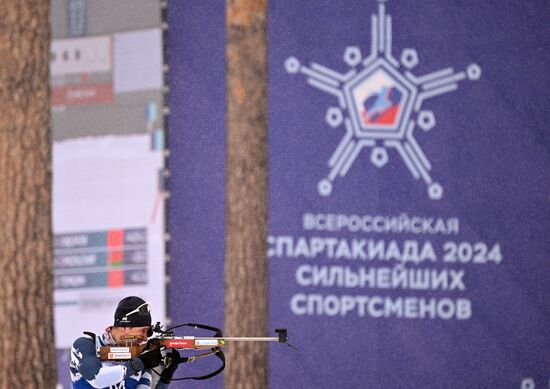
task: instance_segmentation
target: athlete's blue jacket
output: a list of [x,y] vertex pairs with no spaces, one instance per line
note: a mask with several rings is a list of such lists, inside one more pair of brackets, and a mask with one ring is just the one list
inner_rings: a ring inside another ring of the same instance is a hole
[[[100,361],[96,354],[96,345],[90,337],[80,337],[73,344],[71,350],[71,358],[70,367],[71,377],[73,384],[73,389],[87,389],[91,388],[110,389],[153,389],[151,370],[137,371],[132,367],[130,362],[114,362]],[[115,345],[108,328],[104,334],[96,337],[97,346]],[[154,388],[157,389],[164,389],[169,386],[159,381]]]

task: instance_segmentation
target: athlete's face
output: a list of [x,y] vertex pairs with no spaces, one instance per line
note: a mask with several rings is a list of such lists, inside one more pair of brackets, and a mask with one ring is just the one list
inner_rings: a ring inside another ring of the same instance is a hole
[[134,339],[139,343],[144,342],[148,340],[147,334],[149,327],[147,326],[143,326],[141,327],[113,327],[111,332],[114,339],[118,344],[123,344],[127,341],[124,339]]

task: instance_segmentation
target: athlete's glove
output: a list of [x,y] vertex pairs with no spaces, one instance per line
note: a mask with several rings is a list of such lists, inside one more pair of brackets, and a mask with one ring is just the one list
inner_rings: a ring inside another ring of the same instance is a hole
[[173,376],[179,365],[183,360],[178,351],[172,348],[172,351],[166,356],[170,358],[170,362],[167,366],[162,372],[160,378],[160,382],[167,384],[170,384]]
[[149,340],[144,350],[138,357],[143,363],[145,369],[150,369],[156,367],[160,364],[162,359],[161,348],[155,345]]

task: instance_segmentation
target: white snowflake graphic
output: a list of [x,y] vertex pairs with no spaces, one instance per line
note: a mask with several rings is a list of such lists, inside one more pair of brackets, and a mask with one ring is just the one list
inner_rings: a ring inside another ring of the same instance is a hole
[[336,128],[344,126],[346,132],[328,162],[329,174],[318,183],[318,193],[323,196],[329,196],[333,189],[333,183],[338,176],[344,177],[363,148],[370,148],[370,160],[375,167],[380,168],[387,164],[389,160],[387,149],[392,147],[396,150],[415,179],[422,179],[426,184],[429,198],[435,200],[442,199],[443,187],[430,176],[432,165],[416,141],[414,134],[416,127],[428,132],[437,124],[433,111],[421,109],[426,100],[456,90],[459,82],[466,79],[477,80],[481,77],[481,68],[476,64],[471,64],[463,71],[456,72],[450,67],[419,76],[415,75],[410,71],[420,62],[417,52],[413,47],[402,50],[399,60],[392,56],[392,17],[386,13],[385,0],[378,0],[378,14],[371,15],[371,40],[370,55],[363,57],[360,47],[352,46],[346,48],[342,58],[351,69],[344,74],[313,62],[308,66],[302,65],[298,59],[292,56],[285,60],[286,72],[294,74],[301,73],[306,77],[308,84],[337,98],[338,105],[327,108],[325,119],[329,126]]

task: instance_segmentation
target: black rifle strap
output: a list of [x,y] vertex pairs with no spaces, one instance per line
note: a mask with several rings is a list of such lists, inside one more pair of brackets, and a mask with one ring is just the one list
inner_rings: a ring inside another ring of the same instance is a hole
[[[221,348],[217,347],[211,349],[211,355],[216,355],[221,362],[221,366],[213,372],[202,376],[197,376],[177,378],[172,379],[172,381],[189,380],[205,380],[213,377],[220,373],[224,370],[226,364],[225,361],[225,356]],[[172,330],[182,327],[192,327],[198,329],[202,329],[214,332],[214,337],[223,337],[222,330],[218,328],[206,325],[194,323],[185,323],[168,328],[165,332],[173,332]],[[193,361],[196,359],[192,356],[190,357],[182,357],[181,363],[188,363]]]

